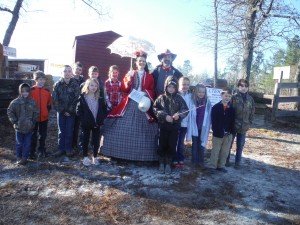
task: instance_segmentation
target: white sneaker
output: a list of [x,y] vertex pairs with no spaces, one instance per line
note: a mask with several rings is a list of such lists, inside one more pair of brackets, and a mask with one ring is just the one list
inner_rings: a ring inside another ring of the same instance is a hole
[[88,157],[84,157],[83,161],[83,165],[86,166],[90,166],[90,161]]
[[97,158],[93,157],[92,158],[91,163],[96,166],[99,165],[99,160]]

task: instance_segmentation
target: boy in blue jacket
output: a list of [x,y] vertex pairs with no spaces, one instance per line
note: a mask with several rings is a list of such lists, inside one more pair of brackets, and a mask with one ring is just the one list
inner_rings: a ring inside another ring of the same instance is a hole
[[225,168],[226,159],[228,155],[232,139],[232,135],[234,131],[234,111],[230,104],[232,93],[231,89],[226,87],[222,89],[221,96],[221,101],[212,107],[211,118],[213,135],[212,142],[212,147],[210,159],[210,170],[212,174],[216,170],[223,172],[228,172]]

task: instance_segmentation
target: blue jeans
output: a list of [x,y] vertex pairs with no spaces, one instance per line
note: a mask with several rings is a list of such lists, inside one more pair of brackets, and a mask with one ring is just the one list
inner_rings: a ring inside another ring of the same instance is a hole
[[230,158],[230,152],[235,138],[236,136],[236,152],[235,163],[237,164],[241,162],[242,154],[243,149],[245,144],[246,138],[246,133],[234,133],[233,136],[231,145],[228,157],[227,158],[228,163]]
[[204,166],[204,158],[205,146],[204,148],[201,144],[201,130],[198,130],[198,136],[192,136],[192,163],[195,164],[199,164]]
[[184,161],[184,141],[187,131],[187,127],[181,127],[179,130],[178,140],[177,145],[176,151],[176,155],[173,161],[175,162]]
[[28,158],[31,146],[31,144],[32,132],[31,132],[24,134],[17,131],[16,132],[16,155],[18,159],[26,159]]
[[67,116],[61,113],[57,113],[58,133],[58,145],[59,151],[64,152],[62,153],[68,152],[72,152],[72,148],[73,132],[74,127],[75,115]]

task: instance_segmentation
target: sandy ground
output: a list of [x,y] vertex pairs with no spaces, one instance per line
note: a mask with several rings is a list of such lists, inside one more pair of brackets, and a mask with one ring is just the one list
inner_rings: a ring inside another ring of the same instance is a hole
[[[190,164],[190,144],[186,144],[186,166],[179,168],[175,168],[171,175],[159,174],[155,163],[128,162],[114,160],[101,156],[101,165],[86,168],[82,165],[80,155],[70,159],[65,157],[57,158],[48,157],[42,160],[32,161],[26,166],[15,165],[14,146],[14,131],[5,117],[1,117],[0,135],[0,224],[146,224],[150,225],[159,224],[173,225],[202,224],[300,224],[300,129],[292,126],[275,124],[264,121],[262,116],[257,116],[253,127],[247,134],[247,140],[244,152],[243,167],[239,170],[229,167],[227,173],[210,174],[206,171],[195,168]],[[57,132],[54,115],[50,119],[47,147],[49,152],[55,151],[57,146]],[[211,144],[210,140],[205,157],[209,159]],[[233,156],[236,151],[233,147]]]

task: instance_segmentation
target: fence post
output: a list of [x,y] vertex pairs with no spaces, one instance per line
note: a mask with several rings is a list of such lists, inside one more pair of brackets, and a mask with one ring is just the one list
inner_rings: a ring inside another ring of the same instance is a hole
[[283,71],[281,71],[281,74],[276,84],[275,83],[274,91],[274,95],[272,105],[272,116],[271,120],[276,120],[276,113],[278,110],[278,98],[280,94],[280,87],[278,87],[281,82],[281,81],[283,77]]

